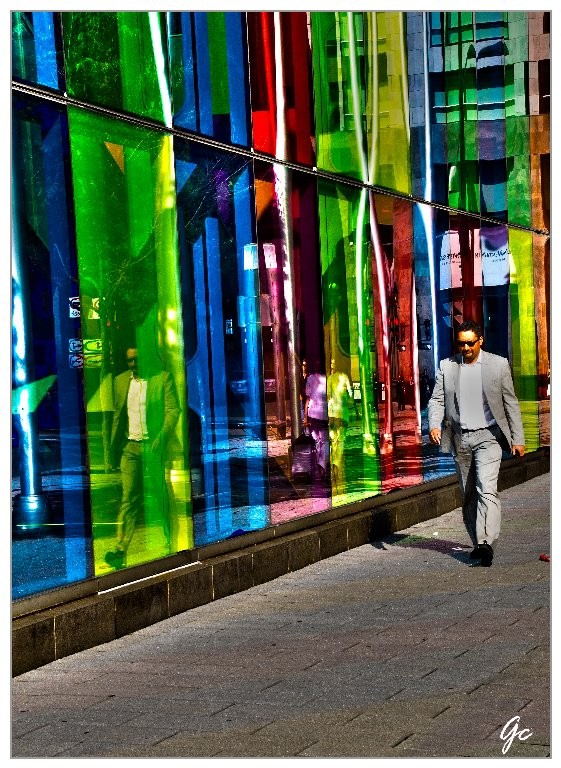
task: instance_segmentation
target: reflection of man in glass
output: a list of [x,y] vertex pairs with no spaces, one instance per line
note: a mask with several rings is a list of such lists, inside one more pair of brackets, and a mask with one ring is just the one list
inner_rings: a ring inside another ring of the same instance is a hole
[[305,416],[304,409],[306,398],[306,382],[308,373],[307,370],[307,362],[304,358],[301,365],[300,380],[299,387],[300,407],[302,422],[305,422]]
[[398,411],[402,411],[405,410],[406,398],[405,382],[400,374],[396,381],[396,395],[398,406]]
[[326,386],[326,375],[320,371],[320,365],[318,361],[313,361],[310,367],[311,371],[306,378],[306,398],[304,412],[304,424],[309,427],[316,446],[317,467],[321,478],[326,479],[329,456],[328,418],[327,409]]
[[174,380],[170,373],[163,371],[148,378],[142,378],[139,371],[137,348],[130,347],[126,353],[128,370],[116,377],[114,384],[115,409],[114,413],[110,448],[112,467],[120,465],[122,484],[122,498],[118,519],[117,549],[106,553],[105,562],[118,569],[124,565],[127,551],[134,533],[139,513],[148,497],[159,509],[168,546],[170,546],[170,507],[173,503],[173,492],[166,482],[166,463],[181,447],[174,431],[181,412]]
[[427,406],[431,396],[434,382],[430,377],[428,373],[426,366],[421,374],[420,381],[420,401],[421,409],[425,409]]
[[327,381],[328,412],[329,422],[329,432],[331,447],[331,464],[333,479],[336,485],[342,479],[341,474],[346,433],[349,422],[349,407],[351,403],[356,407],[350,382],[346,373],[336,370],[335,359],[331,359],[331,371]]

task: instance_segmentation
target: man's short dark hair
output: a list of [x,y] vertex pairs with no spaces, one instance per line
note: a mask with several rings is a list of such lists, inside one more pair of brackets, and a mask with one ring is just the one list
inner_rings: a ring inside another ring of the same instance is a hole
[[477,323],[473,321],[469,320],[461,323],[457,329],[456,334],[456,338],[459,333],[468,332],[472,332],[479,338],[483,336],[483,331],[481,326]]

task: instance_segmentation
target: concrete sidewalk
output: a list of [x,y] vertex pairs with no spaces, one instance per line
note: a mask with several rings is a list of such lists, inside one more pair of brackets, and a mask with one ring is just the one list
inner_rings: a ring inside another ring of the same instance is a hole
[[59,660],[15,678],[12,683],[13,723],[12,757],[499,757],[516,723],[519,731],[506,755],[516,757],[550,756],[550,565],[538,556],[549,551],[550,517],[550,474],[545,474],[503,492],[503,527],[492,568],[475,567],[468,559],[470,548],[459,509],[378,541],[352,549],[269,582],[191,610],[114,641]]

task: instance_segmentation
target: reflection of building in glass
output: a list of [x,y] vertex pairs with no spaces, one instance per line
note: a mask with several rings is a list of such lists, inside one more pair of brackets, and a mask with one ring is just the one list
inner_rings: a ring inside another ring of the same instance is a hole
[[[110,461],[110,440],[116,416],[116,385],[127,349],[136,348],[149,368],[172,375],[180,406],[175,429],[180,446],[162,474],[174,500],[173,533],[166,539],[148,490],[142,491],[126,565],[144,565],[180,552],[449,473],[454,468],[426,442],[426,406],[439,360],[452,353],[453,330],[468,317],[483,324],[487,349],[509,358],[531,451],[548,442],[550,263],[550,32],[547,12],[44,12],[12,13],[12,245],[14,596],[23,598],[111,572],[105,556],[116,539],[123,484]],[[312,473],[290,471],[298,445],[310,445],[304,410],[310,372],[344,382],[345,403],[322,420],[321,456]]]

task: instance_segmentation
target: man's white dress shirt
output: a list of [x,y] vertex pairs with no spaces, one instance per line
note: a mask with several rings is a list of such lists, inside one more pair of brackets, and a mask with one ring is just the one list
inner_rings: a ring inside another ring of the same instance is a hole
[[488,427],[496,423],[491,412],[483,391],[481,358],[472,363],[461,363],[460,368],[459,400],[461,429],[474,430]]
[[127,401],[129,432],[129,440],[141,441],[148,439],[148,433],[146,423],[146,399],[147,381],[142,379],[136,379],[131,373],[131,379]]

